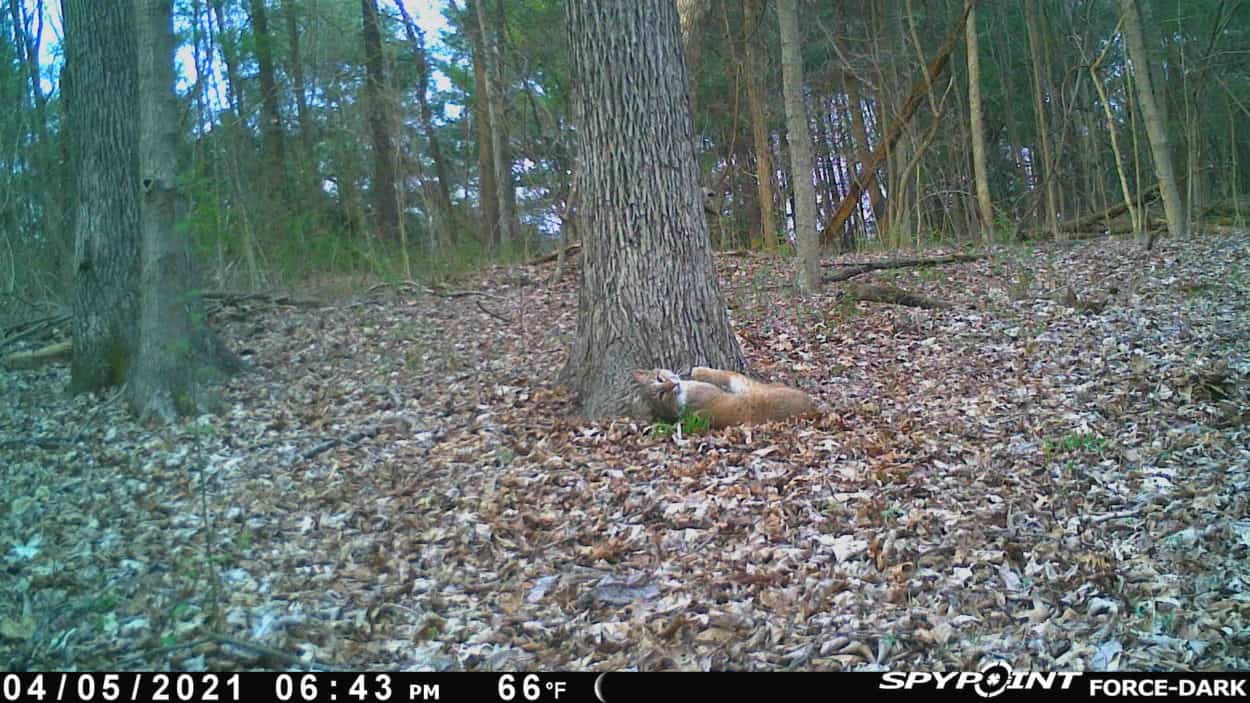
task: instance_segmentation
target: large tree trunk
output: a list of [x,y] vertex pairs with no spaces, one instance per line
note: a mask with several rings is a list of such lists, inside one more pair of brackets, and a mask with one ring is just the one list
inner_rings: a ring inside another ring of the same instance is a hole
[[989,187],[989,180],[986,156],[980,82],[980,68],[978,50],[978,40],[975,7],[968,14],[966,22],[966,45],[968,72],[971,143],[981,235],[981,240],[987,244],[991,241],[994,223],[993,209]]
[[487,0],[471,0],[476,12],[483,51],[485,79],[483,83],[486,105],[490,118],[492,158],[498,201],[499,232],[498,236],[501,243],[510,244],[518,239],[518,226],[515,210],[515,191],[512,177],[510,152],[505,118],[504,89],[502,74],[502,56],[498,32],[489,20],[486,6]]
[[[1124,26],[1124,35],[1127,41],[1130,59],[1134,65],[1134,79],[1155,167],[1155,171],[1162,196],[1169,233],[1172,237],[1182,236],[1186,230],[1186,221],[1172,162],[1167,129],[1152,78],[1149,55],[1143,36],[1142,25],[1135,0],[1120,0]],[[1150,234],[1146,244],[1148,249],[1153,245],[1154,235]]]
[[399,213],[396,189],[396,151],[392,133],[391,111],[388,104],[384,61],[376,0],[361,0],[366,67],[366,83],[365,87],[368,116],[373,145],[374,175],[372,187],[377,233],[383,239],[394,241],[399,239]]
[[465,18],[465,26],[471,42],[474,79],[474,96],[472,111],[477,134],[479,186],[479,200],[482,219],[480,241],[493,249],[500,244],[500,229],[498,185],[495,178],[493,132],[487,95],[489,90],[488,83],[486,50],[474,8],[476,0],[468,0],[468,14]]
[[692,125],[686,102],[686,69],[673,0],[568,0],[568,32],[574,74],[578,82],[574,100],[581,170],[579,228],[584,232],[582,281],[579,300],[578,334],[564,375],[580,393],[582,411],[593,418],[640,411],[630,385],[632,369],[659,366],[676,369],[698,365],[741,370],[746,364],[728,320],[707,235],[692,144]]
[[762,75],[764,71],[763,57],[763,43],[759,34],[759,17],[763,11],[760,0],[745,0],[743,9],[745,20],[744,25],[745,65],[749,109],[751,113],[752,130],[756,167],[756,178],[759,204],[761,240],[764,250],[775,251],[777,247],[778,232],[774,207],[773,186],[774,171],[772,161],[765,91]]
[[75,228],[75,272],[72,335],[71,392],[97,391],[122,383],[132,365],[136,344],[139,208],[137,193],[137,124],[133,112],[137,97],[137,55],[133,37],[133,5],[129,2],[100,2],[96,0],[63,0],[67,68],[73,73],[65,94],[77,168]]
[[[172,422],[182,415],[196,414],[211,409],[212,401],[204,391],[209,369],[226,360],[214,356],[218,349],[204,322],[199,296],[192,292],[189,245],[176,226],[179,194],[176,185],[179,121],[174,75],[174,41],[171,0],[134,0],[138,57],[139,140],[139,185],[141,192],[142,257],[139,330],[135,363],[127,376],[127,394],[130,405],[141,418]],[[124,187],[133,188],[135,184],[129,181]]]
[[817,233],[812,145],[804,103],[800,38],[797,13],[797,0],[778,0],[777,7],[780,32],[782,63],[782,78],[794,200],[794,224],[798,255],[797,283],[802,293],[816,292],[820,286],[819,255],[820,244]]

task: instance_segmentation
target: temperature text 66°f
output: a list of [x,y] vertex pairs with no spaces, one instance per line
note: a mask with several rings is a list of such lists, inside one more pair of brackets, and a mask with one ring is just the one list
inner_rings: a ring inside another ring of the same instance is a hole
[[567,681],[542,681],[537,674],[527,674],[518,682],[514,674],[502,674],[498,680],[497,691],[500,700],[507,703],[520,699],[531,702],[538,701],[547,695],[553,700],[558,700],[567,690]]

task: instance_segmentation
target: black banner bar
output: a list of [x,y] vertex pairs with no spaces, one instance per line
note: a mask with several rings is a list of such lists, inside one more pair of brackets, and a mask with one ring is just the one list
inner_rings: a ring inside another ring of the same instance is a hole
[[975,672],[802,673],[581,673],[563,672],[443,673],[337,672],[250,673],[60,672],[0,674],[0,703],[120,702],[207,703],[274,701],[281,703],[383,703],[432,701],[486,703],[622,703],[676,697],[718,701],[820,700],[849,694],[883,698],[936,695],[947,699],[1019,701],[1031,699],[1204,698],[1247,698],[1249,673],[1130,673],[1014,672],[1003,663]]

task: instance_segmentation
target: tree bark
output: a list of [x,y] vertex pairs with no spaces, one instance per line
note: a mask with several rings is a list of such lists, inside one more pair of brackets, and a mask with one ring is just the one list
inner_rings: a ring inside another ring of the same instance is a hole
[[980,82],[980,68],[975,7],[968,14],[966,22],[966,44],[968,68],[969,104],[971,141],[975,181],[982,242],[989,243],[992,238],[994,222],[993,208],[989,188],[989,180],[986,156]]
[[782,77],[794,199],[794,223],[798,257],[797,283],[801,291],[809,294],[818,291],[820,286],[819,257],[820,243],[817,236],[812,145],[804,103],[801,51],[797,12],[797,0],[778,0],[777,7],[781,39]]
[[[1120,0],[1124,26],[1124,35],[1127,41],[1130,59],[1134,66],[1134,79],[1155,167],[1155,171],[1162,197],[1170,237],[1184,236],[1186,229],[1186,220],[1173,167],[1167,128],[1153,83],[1149,55],[1143,36],[1143,28],[1135,0]],[[1155,237],[1152,232],[1147,239],[1146,246],[1149,250],[1153,245]]]
[[392,132],[391,111],[388,104],[384,59],[382,47],[377,0],[361,0],[366,67],[366,81],[365,90],[369,124],[372,137],[374,172],[372,187],[377,233],[381,238],[390,241],[399,241],[399,215],[396,187],[396,152]]
[[581,170],[579,225],[584,233],[577,336],[564,375],[579,392],[582,412],[591,417],[643,412],[632,389],[631,370],[657,366],[676,369],[698,365],[741,370],[746,364],[732,330],[717,279],[702,208],[686,95],[686,68],[673,0],[569,0],[566,9],[573,70],[579,82],[574,103]]
[[77,170],[75,228],[75,271],[72,333],[74,354],[71,366],[70,392],[93,392],[121,384],[129,371],[136,347],[137,281],[139,270],[139,206],[137,194],[137,124],[132,113],[137,99],[137,54],[133,39],[133,5],[129,2],[99,2],[95,0],[63,0],[67,68],[73,75],[65,94]]

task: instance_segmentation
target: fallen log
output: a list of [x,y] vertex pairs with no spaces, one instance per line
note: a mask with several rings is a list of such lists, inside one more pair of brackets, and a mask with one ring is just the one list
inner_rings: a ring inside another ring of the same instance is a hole
[[846,289],[846,294],[860,301],[875,302],[928,309],[948,309],[953,307],[951,303],[918,295],[893,286],[864,284],[851,284]]
[[41,367],[48,364],[68,360],[72,355],[72,342],[67,341],[34,350],[10,354],[0,359],[0,366],[12,370],[27,370]]
[[824,277],[823,282],[840,282],[873,271],[912,267],[923,267],[953,263],[962,263],[984,259],[986,255],[960,254],[939,257],[900,259],[851,265],[844,269]]

